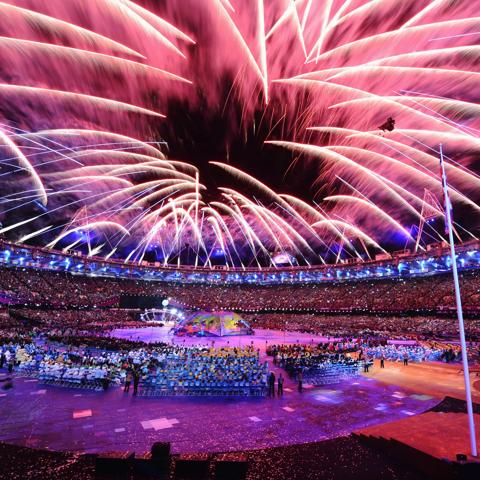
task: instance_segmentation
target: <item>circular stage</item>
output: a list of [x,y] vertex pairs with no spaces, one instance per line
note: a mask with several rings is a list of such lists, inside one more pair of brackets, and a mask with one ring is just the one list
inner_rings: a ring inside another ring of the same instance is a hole
[[[14,388],[0,393],[0,405],[4,413],[0,430],[0,440],[35,447],[86,452],[96,452],[110,450],[134,450],[138,452],[149,450],[154,441],[171,441],[173,452],[218,452],[261,448],[323,440],[346,434],[361,428],[421,413],[438,403],[439,399],[390,384],[382,383],[368,376],[361,376],[329,387],[313,387],[306,385],[303,393],[297,392],[294,383],[287,378],[283,398],[147,397],[126,395],[120,387],[113,387],[105,392],[42,385],[36,379],[14,376]],[[261,351],[261,361],[268,360],[264,352],[266,343],[300,342],[321,341],[320,337],[274,331],[257,331],[255,336],[215,339],[216,347],[223,343],[232,345],[253,342]],[[150,328],[117,330],[112,332],[116,337],[193,344],[211,344],[212,338],[175,338],[168,334],[167,328]],[[278,376],[280,370],[268,363]]]

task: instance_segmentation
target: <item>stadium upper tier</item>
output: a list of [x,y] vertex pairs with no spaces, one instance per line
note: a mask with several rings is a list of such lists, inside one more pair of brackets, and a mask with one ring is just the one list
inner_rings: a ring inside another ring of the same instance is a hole
[[[132,296],[139,297],[172,298],[180,308],[247,312],[274,311],[330,312],[416,312],[450,314],[455,306],[452,277],[449,273],[451,261],[445,250],[429,251],[430,256],[401,256],[354,265],[346,264],[306,269],[302,268],[253,271],[223,271],[125,264],[119,262],[70,255],[4,243],[0,249],[0,304],[43,308],[68,309],[115,308],[122,305],[122,299]],[[461,245],[458,255],[461,275],[462,297],[466,313],[477,315],[480,311],[480,251],[478,244]]]
[[[26,246],[3,241],[0,245],[0,266],[47,270],[59,272],[69,272],[73,274],[99,277],[133,279],[164,282],[210,284],[260,284],[264,285],[293,284],[305,284],[381,278],[400,278],[422,276],[448,272],[451,268],[451,257],[446,245],[436,245],[419,254],[404,252],[378,256],[374,260],[305,267],[237,268],[215,267],[210,268],[168,265],[144,262],[139,263],[130,263],[119,260],[83,256],[78,254]],[[480,241],[472,241],[457,246],[458,267],[462,270],[480,268]]]
[[[158,306],[167,297],[176,308],[216,311],[259,312],[375,313],[442,314],[454,314],[455,300],[451,273],[440,273],[432,275],[397,278],[378,278],[298,284],[255,284],[249,283],[237,284],[189,283],[159,281],[79,275],[73,275],[67,272],[18,267],[8,268],[0,266],[0,304],[9,305],[18,309],[23,307],[60,310],[91,309],[96,312],[113,308],[150,308],[152,303]],[[480,312],[480,269],[462,269],[461,277],[462,298],[465,312],[477,316]],[[117,317],[118,313],[112,313],[112,317]],[[78,320],[83,322],[83,315]]]

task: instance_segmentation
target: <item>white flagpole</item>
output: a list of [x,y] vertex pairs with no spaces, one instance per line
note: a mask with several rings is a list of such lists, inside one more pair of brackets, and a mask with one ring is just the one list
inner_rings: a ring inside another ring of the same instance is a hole
[[448,190],[447,180],[443,158],[442,144],[440,144],[440,161],[441,173],[445,207],[445,221],[448,233],[451,255],[453,277],[454,279],[455,293],[461,345],[461,349],[464,377],[466,398],[470,437],[471,453],[472,457],[477,457],[477,450],[475,428],[472,401],[466,344],[465,335],[463,314],[455,250],[452,223],[452,213]]

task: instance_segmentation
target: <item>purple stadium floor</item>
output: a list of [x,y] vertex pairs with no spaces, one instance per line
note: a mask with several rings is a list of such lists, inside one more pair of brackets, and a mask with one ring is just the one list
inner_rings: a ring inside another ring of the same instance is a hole
[[177,337],[170,333],[170,327],[154,327],[116,329],[111,332],[111,336],[131,340],[139,340],[145,342],[157,342],[174,343],[180,345],[202,345],[214,343],[216,347],[229,346],[238,346],[254,344],[254,346],[264,352],[267,344],[292,343],[300,343],[307,344],[313,342],[323,342],[334,339],[321,336],[298,332],[289,332],[260,329],[255,329],[255,334],[250,336],[202,337]]
[[[297,392],[294,384],[287,379],[283,398],[246,398],[165,397],[159,398],[133,397],[116,386],[104,392],[41,385],[36,379],[14,377],[14,388],[0,393],[0,440],[22,445],[60,450],[91,452],[111,450],[134,450],[138,452],[148,450],[154,441],[171,441],[173,452],[214,452],[267,447],[315,441],[336,437],[368,426],[399,419],[423,412],[438,403],[439,399],[380,382],[371,378],[361,376],[350,381],[330,386],[314,388],[307,385],[303,393]],[[268,332],[269,342],[283,342],[283,332]],[[123,332],[122,337],[138,337],[138,331]],[[253,341],[265,344],[265,337],[256,334]],[[147,328],[140,335],[149,335]],[[250,342],[252,337],[247,337],[246,342]]]

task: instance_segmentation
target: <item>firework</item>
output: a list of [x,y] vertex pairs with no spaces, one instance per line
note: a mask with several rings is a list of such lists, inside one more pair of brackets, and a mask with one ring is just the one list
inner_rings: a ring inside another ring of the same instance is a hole
[[[337,262],[349,257],[360,260],[403,247],[424,249],[428,240],[442,241],[443,210],[435,209],[439,221],[425,223],[425,237],[416,236],[426,197],[441,197],[442,186],[438,174],[438,149],[442,142],[460,238],[477,238],[480,178],[475,161],[480,150],[479,63],[480,22],[475,2],[432,0],[205,0],[169,0],[157,6],[145,0],[51,0],[0,1],[0,54],[2,65],[0,84],[0,233],[15,241],[135,262],[147,260],[179,265],[271,268],[276,252],[304,265]],[[390,116],[394,121],[394,129],[380,128]]]

